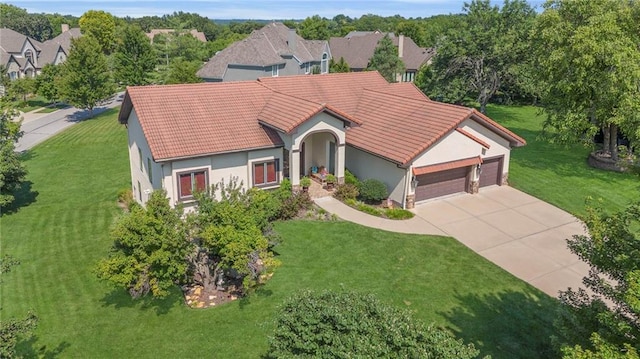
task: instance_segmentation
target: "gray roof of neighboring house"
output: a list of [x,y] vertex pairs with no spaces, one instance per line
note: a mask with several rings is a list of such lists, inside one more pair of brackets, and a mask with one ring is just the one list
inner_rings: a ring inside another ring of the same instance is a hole
[[[378,43],[386,34],[378,31],[372,32],[356,31],[352,31],[344,37],[332,37],[329,42],[333,57],[336,61],[342,57],[352,69],[365,69],[368,65],[370,57],[371,58]],[[414,41],[409,37],[403,36],[403,50],[402,59],[407,70],[417,70],[425,63],[429,61],[434,54],[434,50],[429,48],[422,48],[416,45]],[[389,36],[397,48],[400,38],[389,32]]]
[[[41,51],[41,44],[37,41],[8,28],[0,28],[0,65],[6,65],[14,54],[20,54],[26,41],[30,41],[38,53]],[[26,65],[27,60],[23,58],[18,58],[14,56],[13,58],[18,64],[21,69]]]
[[267,66],[284,63],[283,56],[294,56],[302,63],[321,61],[323,52],[327,51],[327,42],[320,40],[306,40],[295,34],[295,43],[292,50],[289,44],[290,29],[283,24],[274,22],[254,31],[245,39],[234,43],[216,54],[197,72],[197,76],[204,78],[223,78],[228,65]]
[[53,63],[58,52],[61,46],[63,50],[68,56],[71,46],[71,40],[75,38],[79,38],[81,35],[80,28],[73,28],[64,32],[52,39],[46,41],[41,44],[42,51],[39,58],[39,63],[43,66],[48,63]]

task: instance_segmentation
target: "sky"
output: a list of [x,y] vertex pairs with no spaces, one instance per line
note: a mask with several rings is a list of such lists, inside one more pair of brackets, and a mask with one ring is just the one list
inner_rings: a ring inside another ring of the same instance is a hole
[[[398,14],[406,18],[414,17],[427,17],[440,14],[461,13],[464,0],[355,0],[347,1],[325,0],[225,0],[161,0],[157,1],[147,0],[127,0],[93,1],[82,0],[68,1],[48,1],[36,0],[14,1],[3,1],[25,9],[31,13],[59,13],[65,15],[70,14],[78,17],[88,10],[103,10],[119,17],[137,17],[170,14],[176,11],[197,13],[211,19],[260,19],[265,20],[288,19],[303,19],[315,14],[332,19],[335,15],[342,14],[352,17],[359,17],[365,14],[373,14],[383,16],[392,16]],[[540,10],[543,0],[528,0],[529,4],[536,7]],[[491,2],[498,5],[502,4],[502,0],[491,0]]]

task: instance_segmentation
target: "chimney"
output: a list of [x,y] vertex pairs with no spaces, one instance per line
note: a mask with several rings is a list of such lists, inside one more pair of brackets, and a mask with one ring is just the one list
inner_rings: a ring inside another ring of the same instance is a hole
[[404,37],[404,35],[400,34],[399,36],[398,45],[398,54],[399,58],[403,58]]
[[288,35],[288,39],[287,41],[290,52],[293,54],[296,52],[297,42],[297,34],[295,29],[289,29]]
[[61,24],[61,32],[63,33],[69,31],[69,24]]

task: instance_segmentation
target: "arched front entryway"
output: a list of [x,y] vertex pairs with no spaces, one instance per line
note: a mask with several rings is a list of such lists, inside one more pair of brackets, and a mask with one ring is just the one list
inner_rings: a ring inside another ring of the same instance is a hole
[[339,183],[343,183],[344,171],[344,157],[345,148],[344,143],[340,143],[340,137],[330,130],[321,130],[308,133],[299,141],[295,141],[292,150],[285,149],[285,157],[289,157],[289,176],[294,186],[298,186],[300,178],[307,176],[312,178],[319,174],[322,168],[326,168],[327,172],[334,175]]

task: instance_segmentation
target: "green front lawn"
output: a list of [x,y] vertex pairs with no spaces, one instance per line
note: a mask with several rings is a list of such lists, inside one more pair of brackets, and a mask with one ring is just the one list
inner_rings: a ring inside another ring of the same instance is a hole
[[512,150],[509,174],[509,183],[514,187],[577,215],[584,214],[585,202],[586,197],[604,200],[603,206],[611,211],[624,209],[630,201],[640,199],[640,180],[637,176],[599,170],[587,165],[587,156],[591,150],[580,145],[566,146],[552,144],[540,139],[544,117],[537,108],[529,106],[489,106],[487,112],[490,117],[526,139],[526,146]]
[[412,310],[417,318],[447,326],[458,336],[496,358],[546,358],[556,302],[482,258],[451,238],[389,233],[344,222],[322,222],[298,221],[278,223],[275,227],[284,240],[276,249],[283,264],[263,289],[247,299],[204,310],[188,309],[177,289],[167,300],[133,302],[126,293],[97,280],[92,272],[95,263],[107,254],[110,244],[108,229],[120,212],[116,205],[117,190],[129,186],[129,168],[125,128],[117,123],[115,109],[81,123],[35,147],[25,158],[29,172],[28,181],[20,195],[20,207],[0,217],[0,235],[3,253],[11,254],[22,262],[3,277],[0,289],[2,318],[23,317],[32,308],[40,319],[34,340],[21,346],[21,351],[31,358],[38,349],[47,357],[94,358],[178,358],[187,357],[256,358],[265,352],[275,310],[284,299],[299,289],[341,288],[374,293],[383,302]]

